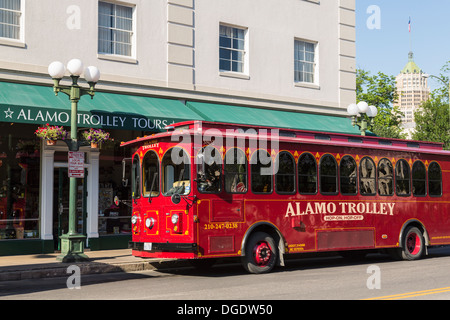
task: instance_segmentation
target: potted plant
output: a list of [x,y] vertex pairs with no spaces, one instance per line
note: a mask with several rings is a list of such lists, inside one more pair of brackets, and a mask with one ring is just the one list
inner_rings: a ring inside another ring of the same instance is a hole
[[57,126],[51,126],[47,123],[45,127],[39,127],[35,132],[36,136],[42,139],[47,141],[47,145],[55,145],[57,140],[61,139],[62,140],[66,139],[67,137],[67,133],[61,125],[61,127]]
[[90,142],[91,144],[91,148],[98,148],[99,146],[102,142],[110,140],[110,134],[102,129],[98,129],[90,128],[89,130],[82,132],[82,135],[85,140]]

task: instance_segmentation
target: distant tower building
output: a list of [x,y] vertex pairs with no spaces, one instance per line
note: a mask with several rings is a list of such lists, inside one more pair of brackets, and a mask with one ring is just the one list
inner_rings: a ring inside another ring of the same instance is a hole
[[413,52],[409,52],[408,58],[409,56],[408,62],[401,72],[396,78],[397,83],[398,101],[394,103],[394,107],[397,106],[404,115],[402,118],[402,126],[407,134],[407,137],[410,139],[415,128],[414,113],[420,107],[421,103],[429,99],[430,89],[428,86],[426,74],[422,71],[414,61]]

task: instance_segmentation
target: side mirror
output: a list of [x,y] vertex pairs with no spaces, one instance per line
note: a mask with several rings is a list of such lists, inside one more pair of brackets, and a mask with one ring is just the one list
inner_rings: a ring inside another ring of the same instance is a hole
[[181,196],[178,194],[176,193],[172,195],[171,198],[172,203],[176,205],[180,203],[181,199]]

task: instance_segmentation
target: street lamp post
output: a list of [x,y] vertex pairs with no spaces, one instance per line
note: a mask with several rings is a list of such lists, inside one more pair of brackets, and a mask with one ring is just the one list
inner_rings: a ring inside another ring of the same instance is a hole
[[[72,84],[68,86],[60,85],[60,82],[65,75],[66,69],[63,63],[56,61],[49,65],[48,71],[53,80],[54,84],[53,88],[56,96],[61,92],[67,95],[71,102],[71,130],[70,139],[64,140],[68,146],[69,151],[78,151],[80,146],[87,144],[86,142],[78,140],[77,133],[78,129],[77,124],[77,114],[78,102],[83,95],[88,95],[93,99],[95,92],[95,86],[100,78],[100,71],[95,67],[89,67],[83,70],[83,64],[79,59],[74,59],[68,62],[67,69],[72,80]],[[77,195],[77,178],[70,176],[69,195],[69,227],[68,233],[61,236],[61,253],[56,259],[62,262],[74,262],[87,260],[88,258],[84,253],[84,246],[85,236],[77,233],[76,197]],[[89,85],[89,89],[81,88],[78,84],[78,80],[84,71],[84,77]]]
[[[369,125],[373,126],[374,122],[374,118],[377,116],[378,112],[377,108],[374,106],[369,106],[366,102],[362,101],[357,104],[350,104],[347,109],[348,114],[352,117],[352,123],[353,127],[358,126],[360,130],[362,136],[365,136]],[[364,116],[365,113],[369,118],[369,123]]]

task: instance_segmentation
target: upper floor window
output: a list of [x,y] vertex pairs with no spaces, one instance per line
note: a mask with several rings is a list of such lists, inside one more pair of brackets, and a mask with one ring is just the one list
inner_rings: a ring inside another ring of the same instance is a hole
[[21,28],[21,15],[22,17],[21,8],[21,0],[0,0],[0,37],[18,40],[20,40]]
[[316,53],[316,49],[317,43],[309,42],[301,40],[295,40],[294,59],[295,66],[294,73],[295,82],[312,83],[312,84],[316,83]]
[[245,41],[246,29],[232,27],[228,26],[220,25],[219,50],[219,67],[220,71],[229,72],[233,72],[244,73],[245,67]]
[[99,14],[98,18],[99,22],[98,31],[98,52],[101,54],[106,54],[126,56],[132,56],[133,24],[133,8],[106,2],[99,2]]

